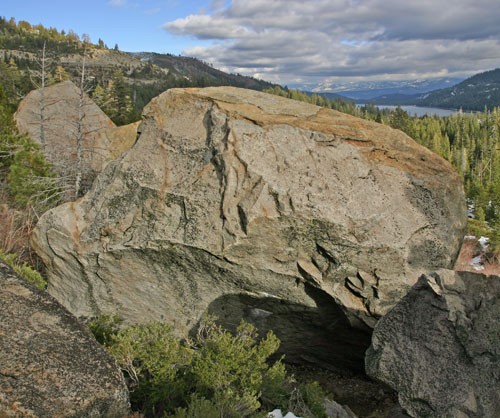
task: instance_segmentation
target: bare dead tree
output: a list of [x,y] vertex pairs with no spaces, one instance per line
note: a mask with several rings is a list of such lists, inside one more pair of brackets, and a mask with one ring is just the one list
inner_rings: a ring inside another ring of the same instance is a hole
[[39,126],[40,130],[40,145],[43,152],[45,150],[46,140],[46,134],[45,130],[46,126],[45,113],[45,106],[46,106],[44,94],[45,94],[44,89],[47,85],[48,69],[51,61],[47,58],[46,49],[46,43],[44,40],[41,52],[41,56],[35,59],[34,62],[36,68],[29,68],[29,74],[31,82],[36,89],[39,89],[41,97],[39,104],[39,114],[40,122]]
[[83,126],[83,122],[85,115],[84,107],[85,103],[85,69],[86,49],[84,49],[82,60],[81,73],[79,89],[78,118],[76,133],[76,167],[74,191],[75,197],[76,198],[80,195],[82,179],[83,153],[84,131]]

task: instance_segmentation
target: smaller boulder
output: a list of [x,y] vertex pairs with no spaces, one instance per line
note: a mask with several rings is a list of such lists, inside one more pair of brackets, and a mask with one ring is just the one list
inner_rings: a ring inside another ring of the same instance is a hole
[[41,418],[64,417],[96,417],[119,418],[127,416],[129,411],[128,391],[120,370],[112,358],[96,341],[89,331],[72,315],[53,298],[45,292],[39,290],[19,277],[7,266],[0,261],[0,417],[36,417]]
[[[39,145],[46,158],[53,166],[57,174],[63,178],[73,187],[77,175],[81,177],[81,183],[78,195],[85,193],[91,186],[97,174],[101,172],[106,165],[131,147],[136,142],[138,122],[124,126],[116,127],[112,121],[96,104],[71,81],[65,81],[47,87],[31,91],[20,103],[15,118],[18,129],[21,133],[29,135],[31,139]],[[66,197],[70,201],[75,197],[70,191]]]
[[366,371],[370,376],[387,384],[398,392],[400,404],[410,416],[422,418],[490,418],[498,416],[500,403],[500,277],[468,272],[456,272],[448,270],[442,270],[428,275],[423,275],[410,291],[375,327],[371,345],[366,355]]

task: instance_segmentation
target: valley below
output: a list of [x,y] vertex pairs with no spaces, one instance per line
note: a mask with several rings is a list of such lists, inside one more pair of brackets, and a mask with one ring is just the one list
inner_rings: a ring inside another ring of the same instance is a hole
[[[383,109],[394,110],[399,107],[400,108],[411,116],[415,117],[434,116],[445,117],[453,115],[459,111],[455,110],[421,106],[405,105],[397,106],[399,105],[375,105],[375,106],[380,109],[383,110]],[[360,103],[356,106],[361,107],[366,106],[366,103]]]

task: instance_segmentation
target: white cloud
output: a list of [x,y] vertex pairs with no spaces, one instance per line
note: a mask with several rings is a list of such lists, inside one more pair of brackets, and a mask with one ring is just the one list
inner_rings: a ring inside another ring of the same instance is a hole
[[163,25],[164,28],[173,34],[194,36],[199,39],[230,39],[241,38],[248,34],[247,30],[237,22],[227,18],[219,18],[208,15],[190,15],[185,18],[178,19],[172,22],[169,22]]
[[234,0],[230,3],[214,0],[211,14],[196,14],[165,23],[164,28],[169,32],[202,40],[213,40],[212,45],[188,49],[185,53],[213,63],[221,68],[287,84],[300,80],[305,83],[317,84],[331,81],[363,78],[403,79],[418,76],[464,75],[500,66],[500,27],[497,21],[500,14],[500,2],[496,0],[424,0],[404,2],[397,0]]
[[111,0],[107,3],[109,4],[116,7],[121,7],[126,5],[127,4],[127,0]]

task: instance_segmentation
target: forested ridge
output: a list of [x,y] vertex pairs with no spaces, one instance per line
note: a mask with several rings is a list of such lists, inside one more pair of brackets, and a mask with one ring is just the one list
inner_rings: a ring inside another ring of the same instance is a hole
[[138,120],[143,107],[154,97],[171,87],[200,87],[229,85],[260,90],[273,86],[273,84],[250,77],[222,72],[195,58],[174,56],[170,54],[138,53],[130,54],[120,50],[117,43],[110,49],[100,38],[96,44],[92,43],[89,35],[85,34],[79,35],[73,31],[59,31],[54,28],[47,28],[40,24],[32,25],[28,22],[0,17],[0,52],[2,64],[8,66],[2,70],[2,76],[15,90],[15,94],[21,97],[31,90],[41,86],[32,78],[40,79],[42,54],[45,62],[44,86],[69,79],[78,84],[81,78],[83,65],[85,67],[86,91],[108,114],[114,122],[120,125]]
[[491,111],[500,105],[500,68],[480,73],[468,78],[452,87],[448,87],[417,94],[386,94],[362,101],[373,103],[380,105],[413,105],[425,107],[431,107],[469,111]]
[[481,111],[486,109],[493,110],[500,102],[500,69],[488,71],[475,75],[452,87],[430,92],[419,99],[415,103],[420,106],[424,106]]

